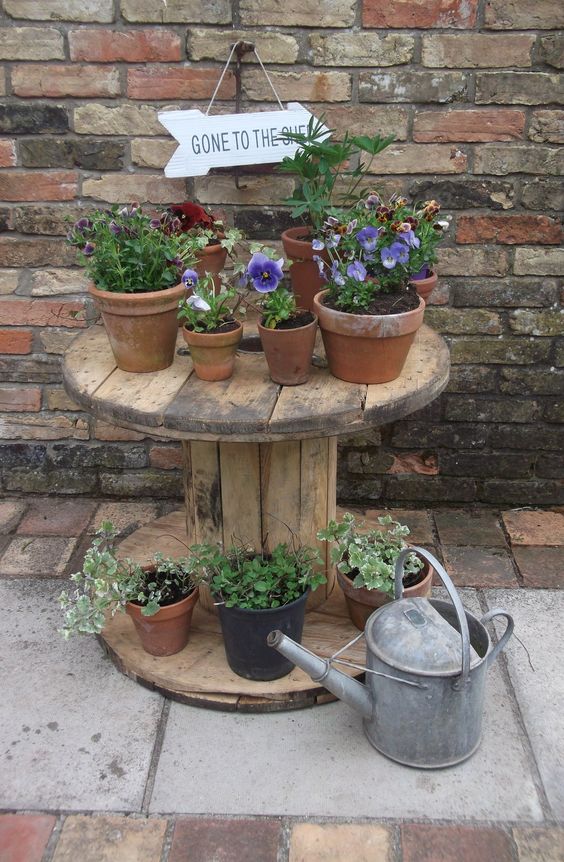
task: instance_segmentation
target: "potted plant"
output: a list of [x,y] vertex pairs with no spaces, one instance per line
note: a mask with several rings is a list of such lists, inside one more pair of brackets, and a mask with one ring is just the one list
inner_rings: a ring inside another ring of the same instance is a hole
[[410,278],[421,266],[421,242],[414,230],[416,219],[406,213],[406,200],[396,196],[385,206],[376,194],[372,194],[342,217],[329,216],[311,246],[315,252],[323,251],[329,260],[317,256],[316,261],[328,287],[314,298],[314,309],[318,317],[331,374],[349,382],[373,384],[391,381],[400,375],[416,332],[423,320],[425,302],[417,293]]
[[275,253],[270,249],[254,252],[243,277],[250,281],[255,290],[264,297],[258,306],[262,316],[258,323],[258,330],[271,378],[274,382],[284,385],[298,385],[308,381],[317,327],[317,317],[310,311],[297,307],[296,296],[282,285],[284,259],[275,260]]
[[206,545],[192,546],[190,550],[194,556],[196,568],[207,578],[213,596],[218,607],[228,665],[237,675],[253,680],[272,680],[287,675],[295,665],[267,645],[267,635],[277,628],[297,642],[301,640],[307,595],[327,580],[321,570],[321,560],[317,550],[291,542],[278,544],[269,555],[242,545],[235,545],[225,551],[216,546]]
[[234,228],[226,230],[222,221],[218,219],[199,205],[191,202],[185,202],[178,205],[170,205],[160,217],[163,231],[183,236],[183,247],[190,248],[195,258],[194,270],[202,277],[209,272],[213,277],[213,282],[216,293],[220,293],[221,285],[220,274],[225,266],[227,254],[231,254],[234,246],[242,237],[241,232]]
[[108,614],[113,617],[117,612],[127,612],[132,619],[145,651],[156,656],[172,655],[183,649],[188,641],[192,614],[198,598],[198,577],[190,558],[169,559],[157,553],[150,564],[142,566],[128,558],[118,559],[115,543],[117,534],[112,522],[106,521],[101,524],[85,556],[82,571],[70,576],[76,588],[70,595],[66,590],[60,596],[60,604],[65,613],[63,626],[60,631],[66,639],[77,633],[100,634],[106,624]]
[[[394,574],[395,563],[401,551],[407,547],[405,539],[409,534],[409,528],[392,519],[390,515],[377,518],[383,529],[368,529],[363,522],[358,522],[353,514],[346,512],[340,522],[330,521],[327,527],[317,533],[317,539],[336,543],[331,552],[331,561],[337,568],[337,579],[344,593],[350,617],[357,628],[363,630],[368,618],[374,610],[393,599],[395,583]],[[403,597],[429,596],[431,591],[434,569],[414,553],[409,555],[404,565]]]
[[75,222],[67,236],[68,242],[80,250],[80,257],[92,282],[89,292],[102,316],[118,368],[132,372],[150,372],[167,368],[173,362],[177,331],[177,305],[185,289],[179,279],[184,268],[192,262],[192,251],[184,245],[181,235],[166,234],[161,228],[160,220],[145,215],[137,204],[120,208],[115,206],[108,210],[97,210]]
[[431,200],[412,207],[404,205],[398,214],[399,218],[410,222],[418,245],[414,246],[410,258],[410,281],[415,287],[418,294],[427,302],[437,282],[437,273],[434,265],[437,260],[436,248],[444,238],[445,232],[450,225],[450,216],[439,218],[440,210],[440,205],[436,200]]
[[[300,145],[293,157],[285,157],[279,166],[280,171],[294,175],[297,179],[297,185],[292,195],[282,202],[291,207],[290,214],[295,219],[306,217],[305,225],[290,228],[282,233],[282,240],[286,256],[293,261],[290,270],[292,287],[298,305],[308,310],[313,310],[313,298],[324,286],[314,261],[311,241],[316,232],[321,228],[325,217],[332,214],[334,208],[347,209],[367,192],[360,186],[365,176],[369,173],[374,157],[392,143],[394,136],[350,136],[347,131],[341,141],[328,141],[329,131],[322,120],[311,116],[306,133],[287,132],[284,138]],[[364,162],[365,154],[370,157]]]
[[[200,278],[195,270],[187,269],[182,276],[182,283],[186,292],[179,305],[178,317],[183,323],[183,336],[189,347],[196,374],[201,380],[216,381],[227,379],[232,375],[237,347],[242,337],[243,327],[241,322],[235,319],[234,313],[240,300],[235,289],[221,286],[220,292],[216,294],[212,275],[208,273]],[[235,305],[231,302],[236,299]]]

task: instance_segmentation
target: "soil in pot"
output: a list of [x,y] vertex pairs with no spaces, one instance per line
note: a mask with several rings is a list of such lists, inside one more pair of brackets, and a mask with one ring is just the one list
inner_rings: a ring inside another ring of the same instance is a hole
[[400,295],[382,294],[375,299],[372,305],[374,313],[358,314],[342,312],[325,303],[326,292],[322,292],[314,297],[314,310],[318,317],[330,371],[337,378],[353,383],[370,384],[389,382],[397,378],[401,373],[417,330],[423,321],[425,303],[413,290]]
[[326,252],[317,252],[312,249],[311,244],[313,238],[311,226],[302,226],[288,229],[282,233],[282,241],[285,254],[292,262],[289,271],[293,293],[296,298],[296,304],[301,308],[312,311],[314,296],[325,288],[326,282],[320,275],[318,265],[313,259],[314,255],[326,256]]
[[234,607],[229,608],[222,604],[218,605],[227,661],[231,669],[238,675],[247,679],[262,680],[273,680],[285,676],[296,666],[275,650],[267,645],[267,636],[272,631],[278,629],[297,642],[301,642],[304,622],[306,601],[309,594],[309,590],[296,600],[279,608],[259,610],[252,610]]
[[[352,585],[357,572],[352,572],[350,576],[340,573],[337,569],[337,580],[344,593],[350,619],[359,630],[364,630],[367,620],[374,610],[393,600],[392,596],[379,590],[369,590],[363,587],[357,588]],[[430,596],[433,582],[434,570],[429,563],[425,563],[424,568],[415,575],[410,575],[404,579],[403,597],[408,598]]]
[[238,345],[242,338],[243,326],[239,321],[229,320],[224,325],[214,332],[208,332],[198,333],[183,326],[183,336],[190,349],[191,356],[196,374],[200,379],[208,381],[217,381],[227,379],[232,376],[235,357]]
[[198,599],[198,590],[196,587],[190,594],[171,603],[161,606],[160,610],[152,616],[143,616],[142,611],[142,606],[131,602],[127,604],[126,611],[132,619],[144,650],[153,656],[166,656],[175,654],[181,651],[188,643],[191,622],[193,611]]
[[280,322],[275,329],[270,329],[259,323],[258,330],[271,378],[276,383],[290,386],[304,384],[309,376],[317,328],[317,317],[311,312],[300,309],[298,314],[288,320]]
[[152,372],[168,368],[173,362],[178,330],[178,304],[185,292],[183,284],[163,290],[135,293],[119,293],[98,290],[93,284],[88,288],[97,308],[101,313],[106,330],[117,365],[121,370],[139,373]]

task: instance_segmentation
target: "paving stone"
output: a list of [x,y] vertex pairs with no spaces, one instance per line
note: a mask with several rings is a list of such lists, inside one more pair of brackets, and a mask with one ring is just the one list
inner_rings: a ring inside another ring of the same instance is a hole
[[223,820],[204,818],[183,818],[176,822],[168,862],[236,862],[247,860],[255,862],[276,862],[282,834],[281,822],[273,820],[253,820],[249,819]]
[[133,819],[122,816],[102,816],[98,817],[78,816],[69,816],[65,821],[52,862],[131,862],[160,862],[167,821],[162,819]]
[[408,539],[410,543],[425,544],[432,544],[434,540],[431,518],[429,512],[425,510],[416,510],[394,509],[385,510],[381,509],[368,509],[365,514],[368,521],[374,521],[377,528],[381,527],[377,523],[377,517],[384,515],[390,515],[398,522],[409,527],[410,533]]
[[[507,665],[519,708],[532,746],[544,787],[556,821],[564,821],[564,751],[562,725],[564,710],[564,676],[562,672],[562,620],[564,616],[564,592],[547,590],[521,590],[517,591],[505,590],[486,593],[487,602],[490,607],[502,607],[514,616],[516,634],[523,643],[524,648],[515,637],[510,640],[505,651]],[[501,622],[495,627],[503,630],[505,623]],[[530,664],[525,647],[530,656]]]
[[497,862],[514,862],[510,837],[505,832],[496,828],[465,826],[442,826],[410,824],[401,827],[401,845],[403,853],[403,862],[451,862],[455,859],[459,862],[484,862],[490,860]]
[[96,505],[96,501],[78,500],[62,500],[55,498],[46,498],[46,499],[33,502],[18,528],[17,533],[24,535],[79,536],[88,524]]
[[391,851],[391,834],[389,829],[383,826],[363,824],[343,824],[339,825],[303,823],[294,826],[290,839],[289,862],[349,862],[353,859],[357,862],[389,862]]
[[501,513],[513,545],[545,545],[560,546],[564,545],[564,514],[557,511],[527,510],[512,510]]
[[515,587],[519,586],[512,564],[511,559],[507,552],[501,549],[485,549],[477,547],[459,547],[451,545],[443,545],[442,547],[446,570],[452,578],[456,585],[467,587],[488,587],[492,588]]
[[8,500],[0,502],[0,534],[8,533],[15,528],[26,509],[26,503],[14,500],[15,501]]
[[100,505],[92,518],[89,532],[94,533],[98,528],[103,520],[110,520],[120,533],[129,533],[157,518],[158,514],[156,504],[148,503],[124,502],[107,502]]
[[529,827],[527,828],[513,828],[513,837],[518,850],[519,862],[564,862],[564,828],[543,828]]
[[0,561],[0,575],[21,578],[36,576],[47,578],[56,578],[62,576],[76,542],[75,538],[53,537],[38,537],[18,536],[11,541]]
[[[3,743],[0,749],[0,808],[84,811],[140,811],[162,705],[162,698],[120,674],[105,656],[95,638],[81,635],[67,642],[56,633],[62,619],[57,598],[61,590],[61,582],[32,580],[0,580],[0,606],[4,612],[0,633],[0,721]],[[84,862],[80,853],[72,862]]]
[[452,545],[492,547],[506,547],[506,540],[499,523],[499,517],[495,512],[453,511],[435,511],[434,515],[441,543]]
[[56,817],[48,815],[16,814],[1,814],[0,819],[0,862],[41,862],[46,845],[56,822]]
[[514,559],[523,578],[524,585],[528,587],[547,589],[564,589],[564,550],[560,547],[521,547],[517,546],[513,550]]
[[[513,820],[535,824],[544,820],[532,766],[511,695],[500,671],[499,663],[494,664],[488,674],[482,745],[468,761],[445,770],[412,769],[392,762],[374,750],[362,732],[362,718],[344,703],[331,703],[311,709],[265,714],[223,713],[172,703],[157,772],[150,810],[160,814],[179,811],[208,815],[283,816],[313,819],[317,817],[362,818],[423,818],[431,820]],[[483,616],[474,593],[462,590],[464,604],[478,616]],[[186,739],[213,740],[213,745],[186,744]]]

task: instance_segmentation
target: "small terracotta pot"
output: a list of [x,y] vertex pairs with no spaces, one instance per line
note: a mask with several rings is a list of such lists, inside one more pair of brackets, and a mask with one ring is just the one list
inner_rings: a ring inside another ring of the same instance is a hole
[[305,326],[289,329],[272,329],[264,327],[259,321],[257,325],[261,341],[271,378],[274,382],[289,386],[304,384],[309,376],[317,328],[317,318],[314,314],[314,320]]
[[[350,619],[359,630],[364,630],[367,620],[374,610],[392,601],[393,597],[379,590],[370,590],[362,587],[358,588],[354,587],[352,580],[337,570],[337,580],[344,593]],[[415,585],[403,589],[403,598],[426,597],[431,595],[432,584],[434,575],[434,568],[425,562],[425,566],[421,573],[424,577]]]
[[330,309],[322,303],[327,290],[314,296],[314,311],[318,317],[330,371],[334,376],[347,382],[371,384],[388,382],[397,378],[401,373],[416,332],[423,322],[425,303],[420,297],[419,307],[411,311],[392,315],[357,315]]
[[410,284],[414,286],[419,296],[427,302],[438,281],[438,275],[434,270],[429,277],[420,279],[411,278]]
[[302,226],[288,229],[282,233],[282,242],[286,257],[292,260],[289,272],[293,292],[296,298],[296,304],[303,309],[314,311],[313,300],[315,294],[323,290],[326,285],[326,280],[321,277],[317,263],[312,259],[315,254],[327,259],[326,252],[319,252],[312,249],[310,239],[303,239],[311,234],[312,230],[311,226]]
[[227,379],[232,376],[234,363],[237,347],[242,337],[243,325],[237,320],[237,328],[223,333],[202,333],[194,332],[183,327],[183,336],[190,349],[191,356],[196,374],[200,379],[208,381],[217,381]]
[[178,653],[185,647],[188,641],[193,611],[198,599],[198,588],[195,588],[188,596],[176,603],[163,607],[153,616],[145,616],[141,613],[142,607],[132,603],[127,603],[126,611],[132,619],[144,650],[153,656],[166,656]]
[[207,272],[212,274],[215,294],[218,295],[221,288],[221,282],[219,275],[225,266],[227,254],[227,249],[222,248],[220,244],[212,244],[197,252],[197,261],[194,268],[200,278]]
[[178,327],[177,315],[179,301],[186,291],[182,284],[164,290],[141,293],[120,293],[98,290],[92,283],[88,288],[90,296],[94,299],[97,310],[101,312],[103,320],[117,365],[122,370],[132,372],[152,372],[168,368],[173,363]]

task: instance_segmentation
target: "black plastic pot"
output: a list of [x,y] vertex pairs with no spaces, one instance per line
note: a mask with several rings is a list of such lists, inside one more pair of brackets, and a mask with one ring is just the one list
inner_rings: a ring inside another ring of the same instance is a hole
[[286,675],[296,666],[275,650],[267,645],[267,637],[270,632],[277,629],[297,642],[301,641],[304,622],[306,602],[309,590],[298,599],[286,605],[275,609],[253,610],[218,605],[226,656],[230,668],[239,676],[255,680],[274,680]]

